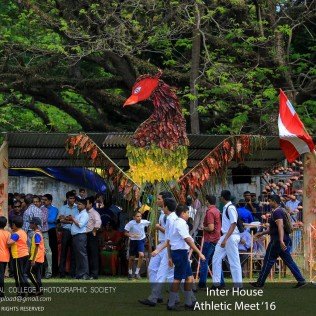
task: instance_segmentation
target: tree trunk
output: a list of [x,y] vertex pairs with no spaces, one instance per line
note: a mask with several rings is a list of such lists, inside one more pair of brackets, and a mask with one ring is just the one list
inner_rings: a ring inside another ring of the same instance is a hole
[[199,8],[197,4],[195,6],[195,25],[193,29],[192,36],[192,49],[191,62],[190,85],[190,92],[194,97],[190,102],[190,112],[191,134],[200,134],[199,120],[199,116],[197,108],[198,106],[198,98],[196,88],[196,86],[199,74],[200,54],[201,41],[200,26],[200,19]]

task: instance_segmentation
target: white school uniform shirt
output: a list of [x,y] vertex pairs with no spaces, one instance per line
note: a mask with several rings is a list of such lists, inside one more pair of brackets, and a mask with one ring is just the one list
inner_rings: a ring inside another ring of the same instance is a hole
[[250,235],[249,231],[246,230],[238,235],[240,235],[240,241],[243,239],[245,242],[245,244],[243,244],[240,242],[239,242],[238,247],[239,251],[248,251],[251,247],[251,233]]
[[189,246],[185,241],[184,239],[189,238],[193,241],[193,240],[189,233],[189,228],[186,221],[185,220],[181,218],[177,218],[174,222],[170,230],[169,237],[171,250],[189,250]]
[[[223,234],[226,234],[227,233],[229,229],[231,224],[236,223],[237,223],[238,215],[237,211],[235,207],[230,200],[224,207],[223,209],[222,220],[222,228],[221,230]],[[239,230],[238,230],[237,226],[236,226],[233,232],[235,234],[239,234]],[[228,220],[226,213],[227,212],[228,212],[229,218]]]
[[124,229],[130,233],[133,234],[137,234],[140,236],[136,237],[130,237],[131,240],[142,240],[146,237],[145,232],[145,227],[149,226],[150,225],[150,221],[145,220],[141,220],[140,223],[138,223],[134,220],[132,220],[126,224]]
[[[167,223],[167,217],[169,217],[162,212],[164,211],[161,211],[161,214],[159,218],[158,222],[161,227],[165,228]],[[165,233],[164,233],[159,230],[158,231],[158,239],[159,243],[161,243],[165,241]]]
[[170,230],[173,225],[175,220],[179,218],[178,217],[175,212],[171,212],[168,216],[167,218],[165,230],[165,240],[170,240],[169,235]]

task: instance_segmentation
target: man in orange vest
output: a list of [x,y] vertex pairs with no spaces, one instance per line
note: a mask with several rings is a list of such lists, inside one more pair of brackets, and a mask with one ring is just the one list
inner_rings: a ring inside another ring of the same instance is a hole
[[41,276],[42,272],[42,268],[45,256],[45,249],[43,236],[39,228],[41,224],[41,219],[37,217],[33,217],[30,221],[30,227],[34,232],[31,240],[30,257],[28,262],[26,271],[29,278],[35,287],[36,291],[35,295],[43,295]]
[[12,229],[13,231],[7,244],[11,247],[11,252],[13,260],[13,270],[15,281],[16,286],[18,290],[17,293],[18,296],[25,296],[26,293],[29,292],[30,286],[24,273],[26,268],[27,260],[28,262],[29,252],[27,242],[27,236],[26,232],[22,229],[23,223],[23,219],[20,217],[15,217],[12,222]]
[[6,217],[2,216],[0,216],[0,298],[5,296],[4,295],[4,276],[7,263],[10,261],[10,252],[7,243],[10,238],[10,233],[4,229],[7,225],[7,221]]

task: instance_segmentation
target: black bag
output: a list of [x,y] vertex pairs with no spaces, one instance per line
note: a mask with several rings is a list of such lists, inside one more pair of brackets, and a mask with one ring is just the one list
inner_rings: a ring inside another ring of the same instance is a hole
[[[245,231],[244,224],[242,220],[239,216],[237,211],[236,209],[237,215],[237,226],[236,224],[238,231],[239,229],[239,233],[243,233]],[[232,204],[231,204],[227,207],[226,212],[226,216],[230,221],[228,210],[229,206],[234,205]]]

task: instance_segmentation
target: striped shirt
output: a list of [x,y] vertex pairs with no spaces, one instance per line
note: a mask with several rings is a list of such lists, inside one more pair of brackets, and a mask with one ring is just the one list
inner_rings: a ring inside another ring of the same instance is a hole
[[[27,232],[32,229],[30,229],[30,221],[33,217],[37,217],[41,219],[41,224],[43,221],[43,217],[41,209],[37,208],[34,204],[31,204],[26,210],[23,215],[23,225],[22,229],[26,232]],[[41,226],[42,228],[42,223]]]

